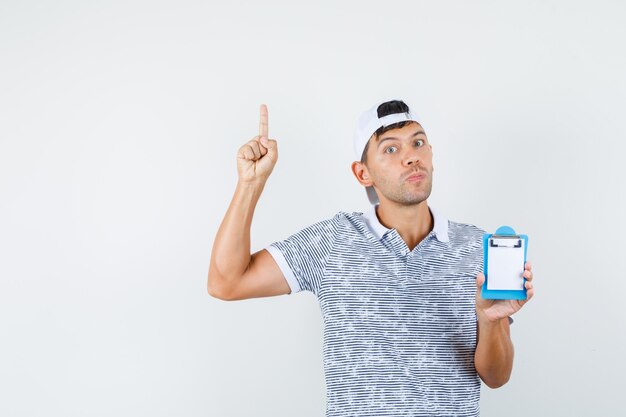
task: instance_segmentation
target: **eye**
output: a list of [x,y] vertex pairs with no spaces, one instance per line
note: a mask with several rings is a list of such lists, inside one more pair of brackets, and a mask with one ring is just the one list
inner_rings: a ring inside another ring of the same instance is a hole
[[391,149],[396,149],[396,147],[395,146],[391,146],[386,148],[385,148],[384,152],[387,153],[391,153],[387,151]]
[[419,139],[415,141],[417,142],[416,143],[420,142],[422,143],[418,146],[423,146],[425,142],[423,139]]

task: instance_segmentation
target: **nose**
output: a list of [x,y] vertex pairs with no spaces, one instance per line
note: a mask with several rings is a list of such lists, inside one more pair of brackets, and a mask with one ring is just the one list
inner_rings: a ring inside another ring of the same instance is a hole
[[416,165],[419,161],[420,160],[419,155],[417,150],[413,149],[409,149],[406,154],[404,158],[404,161],[407,166]]

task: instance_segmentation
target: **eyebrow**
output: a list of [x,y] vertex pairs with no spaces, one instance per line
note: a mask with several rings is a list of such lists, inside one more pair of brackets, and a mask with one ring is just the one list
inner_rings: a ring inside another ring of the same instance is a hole
[[[389,140],[399,140],[399,138],[395,137],[388,137],[384,138],[378,142],[378,146],[376,147],[380,147],[380,146],[384,141]],[[423,130],[419,130],[414,133],[410,136],[413,137],[417,136],[420,134],[424,134],[425,136],[425,132]],[[380,138],[377,138],[377,142],[379,139]]]

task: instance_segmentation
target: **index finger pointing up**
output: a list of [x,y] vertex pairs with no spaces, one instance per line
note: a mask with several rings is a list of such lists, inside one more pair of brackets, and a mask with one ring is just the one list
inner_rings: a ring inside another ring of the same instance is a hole
[[265,104],[261,104],[260,107],[260,115],[259,132],[259,136],[262,137],[268,138],[268,112],[267,107]]

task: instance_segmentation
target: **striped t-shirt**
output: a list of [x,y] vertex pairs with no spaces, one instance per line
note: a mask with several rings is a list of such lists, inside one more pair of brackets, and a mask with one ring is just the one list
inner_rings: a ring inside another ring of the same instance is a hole
[[323,359],[327,393],[326,417],[369,416],[479,416],[480,379],[474,365],[477,323],[475,310],[476,276],[483,268],[482,238],[483,230],[473,225],[449,221],[440,213],[429,207],[434,223],[433,229],[411,252],[396,229],[388,229],[379,222],[374,206],[364,212],[339,212],[333,217],[311,225],[281,241],[274,242],[266,248],[278,263],[291,288],[291,293],[310,291],[318,297],[323,318]]

